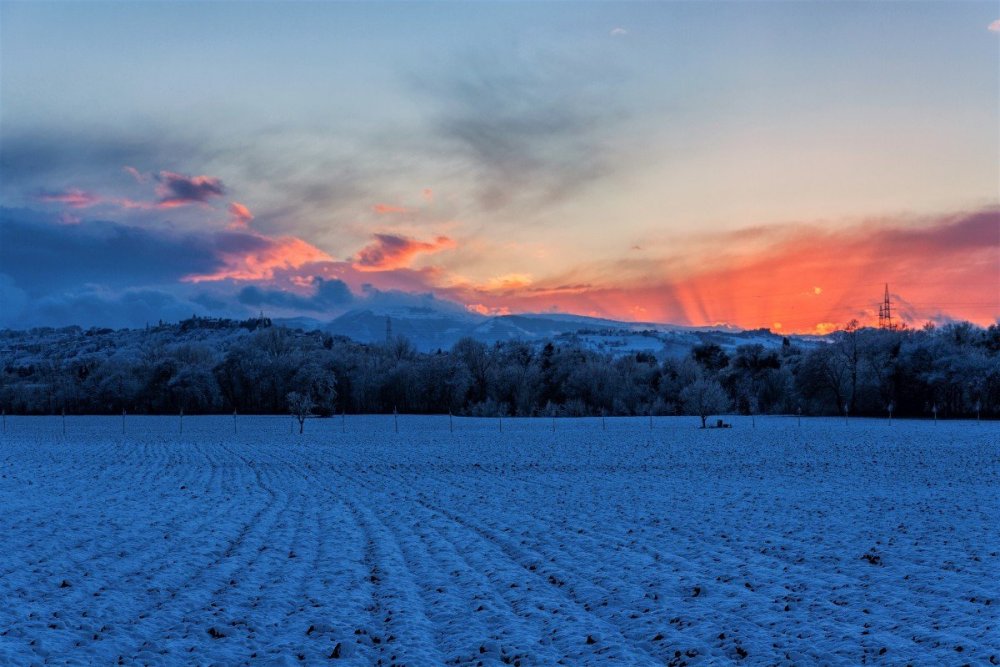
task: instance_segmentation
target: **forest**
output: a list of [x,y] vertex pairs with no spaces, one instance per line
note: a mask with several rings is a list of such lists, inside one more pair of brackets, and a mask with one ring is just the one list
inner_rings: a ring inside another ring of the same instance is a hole
[[139,330],[83,329],[76,327],[0,331],[0,407],[7,414],[184,414],[240,413],[273,414],[299,412],[320,416],[347,413],[449,413],[480,416],[697,415],[728,413],[885,416],[890,410],[899,417],[1000,417],[1000,324],[982,328],[965,322],[892,331],[858,327],[855,322],[809,347],[787,338],[775,349],[753,344],[726,350],[714,344],[695,345],[687,355],[607,354],[588,349],[572,336],[536,343],[511,342],[487,344],[466,337],[447,350],[420,353],[402,336],[372,346],[318,332],[287,329],[264,319],[242,321],[194,318]]

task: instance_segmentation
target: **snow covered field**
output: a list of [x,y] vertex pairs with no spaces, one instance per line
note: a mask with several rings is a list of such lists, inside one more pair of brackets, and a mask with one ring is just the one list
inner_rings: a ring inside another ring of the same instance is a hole
[[732,430],[699,431],[691,418],[626,419],[558,420],[509,420],[457,419],[451,435],[447,417],[400,417],[397,435],[391,417],[348,417],[307,422],[305,436],[290,434],[291,418],[238,417],[198,418],[164,418],[127,417],[124,437],[121,418],[68,417],[61,418],[8,418],[0,448],[0,664],[294,664],[523,665],[588,664],[998,664],[1000,654],[1000,424],[862,421],[780,418],[737,419]]

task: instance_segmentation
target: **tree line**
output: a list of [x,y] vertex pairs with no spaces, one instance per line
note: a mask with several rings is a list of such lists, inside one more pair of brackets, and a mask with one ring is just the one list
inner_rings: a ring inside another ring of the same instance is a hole
[[488,344],[466,337],[447,350],[420,353],[403,337],[372,346],[314,331],[290,330],[260,319],[243,322],[198,318],[144,330],[81,329],[77,327],[0,332],[0,408],[11,414],[118,414],[123,411],[146,414],[289,413],[289,395],[310,413],[325,416],[341,413],[449,413],[478,416],[709,415],[737,412],[745,414],[880,415],[965,417],[1000,415],[1000,324],[984,328],[967,323],[892,331],[849,326],[817,343],[804,345],[787,338],[776,349],[750,343],[729,350],[712,343],[697,345],[682,357],[646,353],[606,354],[589,349],[571,336],[539,343],[511,342]]

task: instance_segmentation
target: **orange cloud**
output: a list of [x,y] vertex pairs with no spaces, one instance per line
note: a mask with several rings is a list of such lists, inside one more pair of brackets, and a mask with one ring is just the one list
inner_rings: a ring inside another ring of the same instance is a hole
[[526,274],[513,273],[496,276],[477,288],[485,291],[498,292],[523,289],[532,284],[532,277]]
[[[489,309],[505,307],[515,312],[560,311],[574,313],[593,313],[616,319],[654,321],[703,326],[726,323],[747,328],[769,327],[780,320],[782,332],[815,333],[833,330],[856,318],[864,325],[875,325],[884,283],[889,282],[899,317],[914,324],[945,317],[965,319],[987,326],[1000,316],[1000,209],[993,208],[973,213],[944,216],[918,225],[905,221],[876,222],[833,231],[812,225],[786,229],[768,244],[743,255],[722,252],[742,246],[723,234],[713,245],[721,251],[699,250],[697,257],[684,257],[684,265],[700,259],[701,268],[668,277],[668,268],[678,262],[664,257],[659,277],[654,266],[643,264],[644,278],[604,283],[600,278],[578,283],[552,279],[500,294],[481,287],[461,286],[452,291],[452,298]],[[618,274],[629,268],[626,261],[609,274]]]
[[509,308],[505,307],[492,307],[492,308],[480,303],[474,304],[466,304],[466,309],[471,312],[486,316],[498,316],[509,315],[511,312]]
[[248,281],[273,280],[276,272],[298,269],[307,265],[320,262],[332,262],[333,258],[318,248],[298,238],[292,237],[278,237],[272,238],[254,234],[236,234],[224,238],[236,240],[231,244],[235,249],[228,249],[225,244],[218,252],[223,267],[210,274],[192,275],[182,278],[186,282],[196,283],[227,280]]
[[387,271],[407,267],[416,255],[422,253],[431,253],[456,246],[454,240],[441,235],[431,242],[424,242],[393,234],[375,234],[375,240],[356,254],[352,267],[359,271]]

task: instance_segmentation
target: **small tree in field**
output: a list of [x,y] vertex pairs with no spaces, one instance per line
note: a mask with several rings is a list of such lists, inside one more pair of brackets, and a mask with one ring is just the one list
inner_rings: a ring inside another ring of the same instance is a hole
[[685,411],[689,414],[696,414],[701,418],[702,428],[706,428],[707,418],[711,415],[720,413],[729,408],[729,397],[718,381],[700,378],[693,383],[684,388],[680,395]]
[[287,396],[288,407],[290,412],[298,421],[300,428],[300,435],[304,430],[304,423],[307,418],[312,416],[315,405],[312,399],[308,394],[304,394],[297,392],[290,392]]

